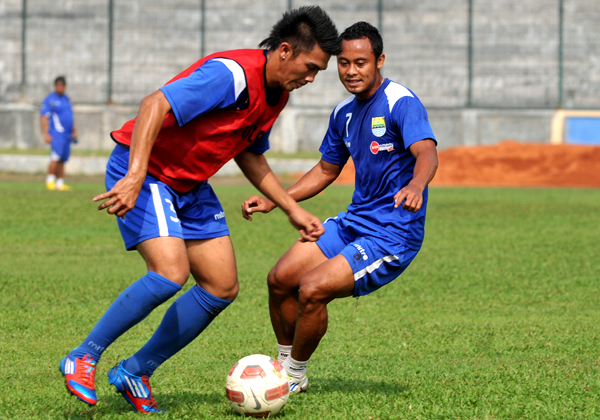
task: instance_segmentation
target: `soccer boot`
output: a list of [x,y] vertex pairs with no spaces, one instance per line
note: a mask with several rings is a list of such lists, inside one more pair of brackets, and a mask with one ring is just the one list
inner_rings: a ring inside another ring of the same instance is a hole
[[56,186],[56,190],[59,191],[71,191],[72,189],[72,187],[65,184],[63,184],[59,186]]
[[46,182],[46,189],[49,190],[54,190],[56,189],[55,182],[53,181],[48,181],[50,182]]
[[301,378],[297,378],[290,376],[289,377],[289,384],[290,394],[296,394],[304,392],[306,392],[308,387],[308,378],[306,374],[304,374]]
[[92,406],[96,404],[97,400],[94,382],[97,362],[91,356],[86,354],[81,358],[74,358],[69,355],[62,359],[59,368],[66,381],[66,386],[68,391],[82,401]]
[[141,377],[131,374],[125,370],[123,366],[124,360],[107,372],[109,383],[115,386],[117,392],[121,393],[125,400],[132,405],[135,410],[142,413],[163,412],[156,407],[156,402],[153,397],[147,374]]

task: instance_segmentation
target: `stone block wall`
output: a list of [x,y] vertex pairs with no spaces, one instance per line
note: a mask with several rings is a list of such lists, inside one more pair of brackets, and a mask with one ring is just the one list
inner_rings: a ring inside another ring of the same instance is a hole
[[[140,100],[198,59],[204,53],[237,48],[255,48],[290,5],[296,7],[307,3],[296,0],[204,0],[206,13],[202,14],[202,0],[114,0],[112,82],[112,105],[107,105],[109,90],[109,0],[27,0],[25,59],[25,78],[22,72],[22,0],[3,0],[0,4],[0,104],[6,104],[0,110],[0,147],[23,147],[40,145],[38,106],[52,88],[52,80],[59,74],[67,75],[69,95],[76,106],[76,120],[82,139],[91,149],[111,147],[107,134],[135,114]],[[318,2],[331,16],[340,31],[356,21],[365,20],[377,26],[381,23],[386,59],[382,74],[414,90],[429,110],[434,131],[441,134],[441,145],[488,143],[510,137],[530,141],[549,141],[549,117],[559,100],[559,0],[473,0],[472,103],[468,108],[469,90],[468,44],[469,0],[383,0],[381,16],[376,0],[324,0]],[[564,0],[564,26],[563,103],[565,107],[600,108],[600,8],[597,0]],[[317,76],[315,83],[293,93],[289,103],[273,131],[272,147],[279,151],[315,150],[321,142],[331,109],[349,95],[338,81],[335,60],[331,60],[328,69]]]

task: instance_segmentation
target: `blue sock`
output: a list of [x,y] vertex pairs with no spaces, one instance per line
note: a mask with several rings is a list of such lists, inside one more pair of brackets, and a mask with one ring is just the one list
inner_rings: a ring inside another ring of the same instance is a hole
[[124,367],[129,373],[139,376],[147,375],[151,376],[160,365],[196,338],[212,321],[212,320],[232,302],[214,296],[196,284],[175,301],[167,311],[158,329],[147,343],[136,353],[124,362]]
[[73,350],[70,354],[78,359],[89,353],[97,362],[106,348],[125,332],[148,316],[152,310],[167,300],[181,290],[181,286],[154,272],[148,271],[146,275],[140,278],[120,294],[104,314],[80,346]]

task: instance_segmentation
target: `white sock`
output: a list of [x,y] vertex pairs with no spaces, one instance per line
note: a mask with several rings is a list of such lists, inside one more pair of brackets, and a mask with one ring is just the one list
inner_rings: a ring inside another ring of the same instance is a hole
[[46,183],[55,182],[56,180],[56,175],[52,174],[48,174],[46,179]]
[[289,355],[290,354],[292,349],[292,345],[282,345],[278,343],[278,361],[281,365]]
[[302,378],[306,374],[307,368],[307,364],[310,360],[304,361],[297,361],[293,359],[291,355],[284,361],[283,366],[287,373],[291,376],[298,379]]
[[64,179],[60,178],[56,180],[56,187],[58,188],[62,187],[62,186],[64,183]]

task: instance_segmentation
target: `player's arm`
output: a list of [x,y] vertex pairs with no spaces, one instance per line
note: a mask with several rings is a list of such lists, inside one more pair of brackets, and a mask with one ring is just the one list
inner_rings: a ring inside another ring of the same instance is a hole
[[[321,159],[318,163],[299,180],[286,191],[296,202],[299,202],[311,198],[321,192],[334,181],[338,177],[342,170],[344,165],[333,164]],[[251,221],[251,214],[257,212],[267,213],[274,209],[277,205],[272,201],[267,198],[258,196],[250,196],[242,205],[242,213],[244,218]]]
[[417,212],[421,207],[423,203],[423,192],[425,188],[432,180],[436,172],[438,165],[436,143],[431,139],[426,139],[413,143],[408,149],[416,159],[412,180],[394,196],[394,207],[398,208],[401,204],[403,209],[413,212]]
[[52,139],[52,138],[49,133],[48,123],[48,119],[47,115],[41,115],[40,120],[42,132],[44,137],[44,141],[47,143],[51,143]]
[[51,115],[52,107],[48,97],[46,97],[41,106],[40,115],[41,116],[40,121],[42,132],[44,137],[44,141],[51,144],[52,138],[49,132],[49,124],[48,120],[50,115]]
[[111,190],[94,198],[93,201],[108,200],[99,205],[98,210],[108,208],[108,213],[122,217],[134,207],[146,175],[151,151],[167,113],[171,110],[171,106],[162,92],[158,90],[142,100],[137,118],[133,129],[130,147],[129,169],[125,177],[118,181]]
[[[322,158],[318,163],[290,188],[286,191],[298,202],[311,198],[322,191],[338,177],[349,157],[349,152],[343,141],[343,132],[340,131],[340,127],[345,127],[345,123],[342,117],[344,113],[338,114],[337,109],[331,114],[328,129],[321,146],[319,150],[322,154]],[[278,205],[265,198],[257,196],[252,196],[242,204],[242,215],[248,220],[252,220],[250,216],[252,213],[259,212],[267,213]],[[336,115],[339,116],[336,120]]]
[[77,138],[78,140],[78,135],[77,130],[75,126],[76,125],[73,125],[72,130],[72,137],[71,135],[72,141],[76,142]]
[[271,170],[265,158],[262,154],[258,154],[248,151],[243,151],[234,158],[236,162],[244,174],[258,190],[266,196],[273,203],[284,211],[287,215],[292,225],[300,232],[302,241],[316,241],[320,235],[324,234],[324,229],[319,219],[301,208],[298,204],[285,190],[281,185]]

